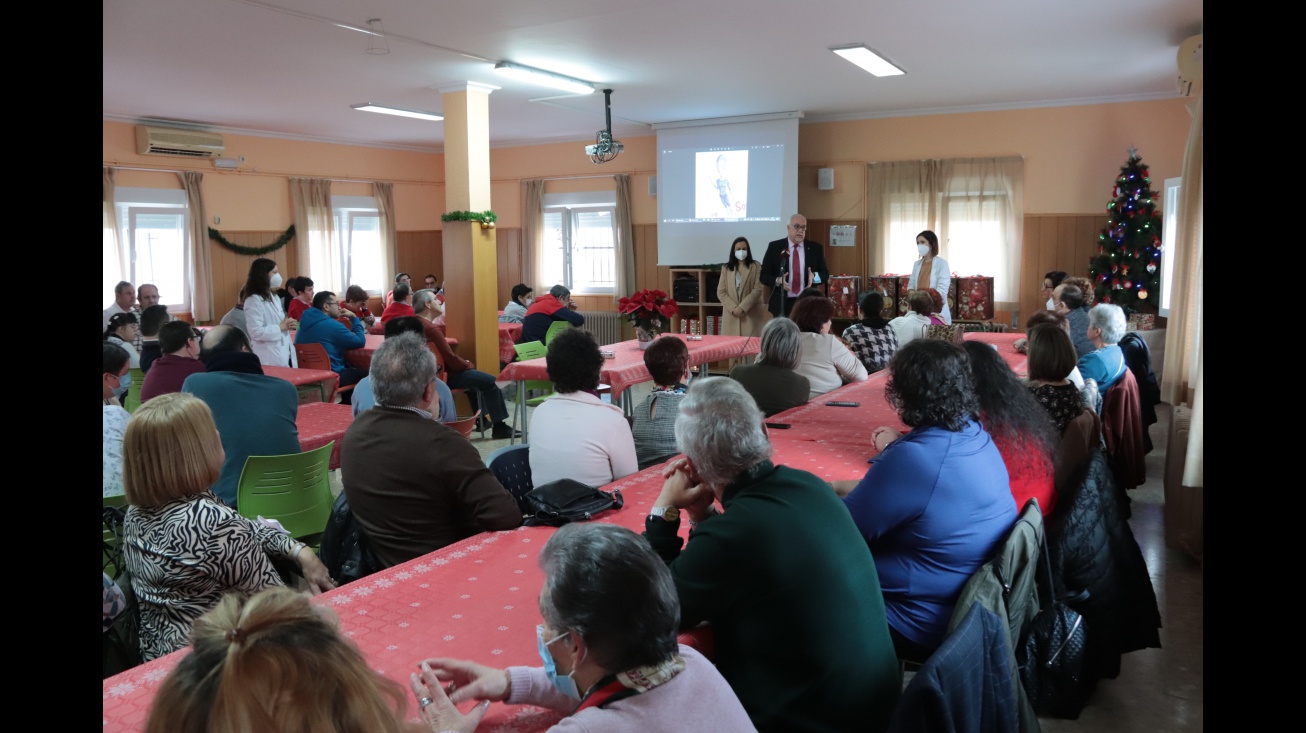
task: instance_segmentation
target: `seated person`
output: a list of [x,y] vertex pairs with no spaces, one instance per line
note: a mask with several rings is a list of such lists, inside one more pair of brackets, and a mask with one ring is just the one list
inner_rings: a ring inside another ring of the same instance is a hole
[[159,332],[161,327],[172,320],[165,305],[156,304],[145,308],[142,312],[140,318],[140,368],[144,374],[148,374],[153,362],[165,353],[159,346]]
[[521,437],[506,421],[508,413],[505,401],[493,375],[476,369],[474,363],[455,355],[449,347],[441,329],[434,322],[445,312],[434,291],[423,289],[412,296],[413,307],[425,330],[425,339],[433,344],[446,371],[449,388],[469,390],[469,395],[475,395],[475,404],[479,406],[482,416],[478,427],[491,427],[493,440]]
[[248,336],[248,332],[244,312],[244,302],[246,298],[246,292],[243,285],[238,293],[238,300],[232,308],[220,319],[220,325],[230,325],[238,328]]
[[383,324],[396,317],[416,315],[410,301],[410,291],[408,285],[399,282],[390,293],[392,300],[384,309],[381,318]]
[[[503,670],[464,660],[437,657],[425,660],[412,686],[418,698],[434,698],[439,704],[426,706],[424,717],[436,731],[465,731],[468,718],[453,706],[468,700],[489,700],[546,707],[570,715],[554,729],[637,731],[644,733],[742,733],[755,730],[738,698],[712,662],[691,647],[676,644],[681,607],[671,576],[663,562],[636,533],[613,524],[574,523],[559,528],[546,542],[538,560],[546,578],[538,601],[543,622],[536,630],[544,667],[513,666]],[[452,680],[451,693],[445,706],[445,682]]]
[[482,532],[513,529],[521,525],[522,515],[516,500],[486,467],[478,451],[462,434],[434,420],[430,410],[436,401],[437,364],[424,339],[414,334],[401,334],[387,339],[373,356],[369,375],[377,405],[359,414],[349,426],[341,443],[341,476],[343,492],[376,557],[385,569]]
[[875,429],[871,437],[880,455],[860,482],[833,483],[874,556],[884,596],[890,631],[898,657],[922,662],[943,641],[958,594],[974,572],[991,558],[997,545],[1006,537],[1018,516],[1003,458],[991,437],[973,417],[979,411],[965,351],[955,343],[919,338],[900,348],[891,362],[886,393],[911,431],[904,436],[888,426]]
[[369,297],[367,291],[358,285],[352,285],[347,288],[342,306],[347,311],[357,317],[367,326],[371,326],[375,319],[368,307]]
[[[366,346],[366,331],[358,317],[350,314],[351,327],[347,328],[339,322],[342,312],[338,297],[332,291],[323,291],[314,295],[312,307],[301,311],[300,322],[295,338],[297,344],[320,343],[330,359],[331,370],[339,375],[339,388],[355,384],[368,374],[367,370],[347,365],[344,360],[345,351]],[[351,404],[352,390],[339,393],[343,404]]]
[[534,303],[533,291],[529,286],[519,283],[512,288],[510,301],[504,306],[503,313],[497,320],[502,323],[522,323],[530,306]]
[[143,404],[157,395],[181,391],[183,383],[190,375],[205,372],[205,365],[199,361],[201,337],[191,324],[181,321],[171,321],[161,326],[157,341],[164,353],[155,363],[155,368],[145,375],[141,389],[140,399]]
[[906,313],[890,320],[889,325],[894,330],[900,349],[913,340],[925,337],[928,325],[933,325],[930,316],[933,311],[933,302],[928,293],[922,290],[909,292],[907,300],[910,310]]
[[[228,727],[283,733],[289,731],[317,731],[321,733],[349,730],[395,733],[423,730],[407,720],[408,713],[402,686],[375,670],[356,645],[339,631],[339,616],[327,606],[311,604],[307,596],[286,588],[269,588],[251,595],[231,594],[194,622],[190,650],[167,675],[155,694],[144,731],[217,730]],[[240,721],[227,726],[210,721]]]
[[[109,323],[103,335],[103,339],[107,342],[116,344],[123,347],[129,354],[131,368],[140,368],[140,361],[139,352],[134,345],[139,331],[139,322],[137,316],[130,312],[116,313],[109,318]],[[119,397],[126,393],[125,388]]]
[[314,593],[335,587],[326,569],[311,549],[278,529],[244,517],[218,499],[209,489],[222,470],[223,450],[211,412],[202,400],[185,393],[163,394],[138,408],[124,436],[124,488],[128,504],[123,527],[124,558],[140,608],[140,650],[144,662],[186,646],[193,622],[229,592],[249,593],[284,583],[267,554],[296,561]]
[[315,294],[313,281],[304,275],[291,279],[290,289],[294,296],[287,306],[287,316],[298,321],[302,319],[302,314],[312,306]]
[[[404,272],[400,272],[396,274],[394,281],[396,287],[400,284],[406,285],[410,293],[412,290],[410,276]],[[391,305],[395,299],[393,288],[391,291],[387,292],[383,300],[383,311]]]
[[[683,401],[676,425],[677,442],[686,459],[674,461],[663,470],[666,480],[645,523],[645,538],[668,566],[681,604],[680,629],[689,629],[705,621],[712,626],[715,665],[734,690],[758,731],[884,731],[899,697],[902,683],[887,624],[877,565],[849,515],[824,480],[808,472],[771,464],[771,446],[763,429],[761,413],[739,383],[725,377],[696,378]],[[680,537],[682,513],[691,524],[688,544]],[[773,632],[783,637],[764,641]]]
[[865,381],[868,377],[867,371],[857,357],[836,337],[830,334],[834,312],[834,303],[825,297],[800,297],[794,304],[790,317],[801,331],[802,356],[795,371],[810,381],[809,399],[815,398],[847,383]]
[[678,453],[675,442],[674,426],[680,401],[685,393],[688,370],[689,352],[684,341],[673,336],[664,336],[653,341],[643,354],[643,359],[655,385],[653,391],[635,408],[632,429],[640,469],[662,462]]
[[516,343],[543,342],[549,327],[556,321],[566,321],[577,327],[584,325],[584,317],[576,311],[577,306],[570,298],[570,291],[564,285],[554,285],[546,295],[536,298],[527,310],[523,320],[523,331]]
[[884,297],[880,292],[872,290],[862,292],[858,302],[858,311],[861,321],[847,327],[842,334],[842,340],[846,342],[869,373],[874,373],[887,367],[889,361],[898,348],[896,332],[883,317]]
[[1092,344],[1094,350],[1080,356],[1077,366],[1084,379],[1096,381],[1099,392],[1102,396],[1127,372],[1127,365],[1118,343],[1123,336],[1127,326],[1126,318],[1122,309],[1114,304],[1103,303],[1095,306],[1089,311],[1085,334]]
[[102,381],[103,403],[103,497],[123,495],[122,480],[123,461],[122,440],[131,415],[119,403],[114,394],[124,376],[128,374],[129,354],[118,344],[103,342],[104,359]]
[[1051,323],[1039,323],[1029,329],[1027,350],[1029,355],[1027,363],[1028,387],[1036,400],[1046,411],[1059,435],[1064,434],[1068,424],[1081,413],[1085,405],[1081,390],[1065,372],[1068,367],[1075,374],[1079,373],[1075,365],[1075,352],[1069,336],[1059,325]]
[[969,367],[979,407],[979,419],[997,446],[1007,470],[1010,490],[1019,511],[1031,497],[1037,499],[1042,513],[1047,518],[1055,507],[1056,495],[1054,485],[1054,453],[1060,436],[1047,413],[992,345],[978,341],[967,341],[961,344],[969,358]]
[[1069,326],[1069,331],[1078,356],[1081,359],[1096,348],[1087,334],[1089,306],[1084,303],[1083,292],[1078,286],[1069,282],[1064,282],[1054,290],[1054,297],[1057,301],[1055,312],[1065,317]]
[[1044,275],[1042,282],[1042,288],[1041,292],[1042,296],[1046,301],[1045,307],[1048,312],[1055,310],[1055,306],[1056,302],[1053,297],[1054,289],[1066,278],[1067,273],[1063,271],[1050,271]]
[[741,384],[767,417],[808,402],[811,387],[808,378],[796,372],[802,353],[801,335],[797,325],[788,318],[776,317],[766,322],[762,329],[760,340],[760,351],[754,364],[734,366],[728,375]]
[[568,329],[557,335],[548,347],[546,361],[548,378],[554,383],[556,393],[534,409],[530,417],[530,446],[529,459],[534,485],[539,486],[563,478],[571,478],[593,487],[599,487],[638,471],[638,461],[631,429],[620,407],[599,400],[597,389],[604,360],[592,335],[580,329]]
[[936,288],[925,288],[924,291],[929,295],[931,303],[932,310],[929,316],[931,325],[949,325],[947,321],[941,316],[944,309],[944,302],[942,294]]
[[201,340],[201,359],[205,365],[205,372],[191,375],[183,382],[182,391],[200,397],[208,406],[221,437],[222,451],[225,455],[220,474],[212,487],[213,493],[231,508],[237,507],[237,483],[249,455],[283,455],[301,452],[296,421],[299,400],[298,391],[290,382],[264,374],[258,356],[252,352],[248,339],[239,329],[231,326],[218,326],[207,330]]
[[429,289],[439,294],[443,294],[443,289],[440,284],[440,281],[437,275],[429,273],[423,278],[423,286],[425,289]]
[[[386,323],[384,329],[384,337],[388,339],[402,333],[414,333],[425,338],[425,331],[422,320],[415,316],[405,316],[392,319]],[[452,392],[444,381],[438,381],[436,387],[438,395],[437,416],[438,422],[447,423],[458,420]],[[365,377],[355,385],[352,397],[352,413],[355,418],[363,411],[375,407],[375,400],[369,377]]]

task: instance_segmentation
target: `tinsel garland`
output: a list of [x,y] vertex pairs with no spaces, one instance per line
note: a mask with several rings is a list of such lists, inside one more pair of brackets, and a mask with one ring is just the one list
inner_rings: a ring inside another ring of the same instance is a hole
[[442,214],[441,218],[443,222],[460,221],[475,221],[480,223],[483,228],[493,228],[497,220],[497,216],[492,210],[487,210],[482,212],[464,211],[452,211]]
[[236,244],[228,240],[216,229],[212,227],[207,228],[209,237],[229,250],[242,255],[264,255],[275,251],[285,246],[295,233],[295,228],[293,224],[272,244],[262,247],[248,247]]

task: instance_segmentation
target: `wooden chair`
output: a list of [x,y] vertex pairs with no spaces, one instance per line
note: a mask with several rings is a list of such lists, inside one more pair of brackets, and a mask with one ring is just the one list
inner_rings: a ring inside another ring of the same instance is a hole
[[[332,371],[330,359],[324,347],[319,343],[307,343],[303,344],[295,343],[295,347],[299,368]],[[355,385],[339,386],[337,381],[336,394],[352,391]]]

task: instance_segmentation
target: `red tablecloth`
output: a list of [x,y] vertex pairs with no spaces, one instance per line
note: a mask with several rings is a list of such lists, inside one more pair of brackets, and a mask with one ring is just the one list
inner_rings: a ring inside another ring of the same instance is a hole
[[[344,355],[344,360],[348,365],[364,369],[369,369],[372,356],[384,341],[384,336],[381,331],[366,334],[366,342],[363,347],[347,350]],[[458,339],[447,336],[446,340],[452,350],[458,345]]]
[[[602,346],[601,349],[615,351],[616,358],[606,359],[600,375],[600,382],[611,386],[614,400],[631,385],[651,381],[651,376],[644,364],[643,353],[635,339],[614,344]],[[684,340],[689,351],[689,365],[694,366],[758,353],[760,340],[752,337],[706,335],[699,341],[691,341],[683,334],[665,334],[660,338],[679,338]],[[511,363],[500,374],[499,381],[512,381],[548,380],[546,358],[541,358]]]
[[1023,333],[1013,332],[1001,333],[979,332],[968,332],[963,335],[966,341],[978,341],[994,345],[999,353],[1017,375],[1023,377],[1027,376],[1027,358],[1026,354],[1016,351],[1013,344],[1018,340],[1026,337]]
[[300,406],[297,413],[296,424],[302,451],[315,450],[334,440],[334,445],[331,452],[329,468],[336,469],[340,467],[340,456],[341,442],[345,432],[352,421],[352,406],[333,403],[309,403]]
[[[318,596],[314,602],[332,607],[341,618],[341,631],[361,648],[371,667],[399,682],[409,691],[408,675],[420,660],[433,655],[466,658],[498,667],[539,664],[534,628],[539,622],[538,597],[543,581],[536,557],[554,529],[536,526],[505,532],[484,533]],[[144,726],[153,694],[163,679],[189,650],[183,649],[103,681],[103,731],[140,731]],[[621,488],[626,505],[596,518],[639,531],[662,485],[659,467],[626,478],[605,488]],[[528,733],[545,730],[561,718],[561,714],[530,706],[510,706],[494,703],[478,731]],[[408,716],[417,721],[416,704],[409,694]],[[687,522],[682,522],[681,533],[687,536]]]
[[498,323],[499,343],[500,361],[505,362],[512,362],[516,356],[516,351],[514,347],[516,341],[520,336],[522,332],[524,324],[520,323],[502,323]]
[[339,378],[337,374],[328,370],[320,370],[285,367],[263,366],[262,368],[265,375],[272,376],[288,381],[297,387],[316,384],[320,387],[323,402],[332,402],[338,385]]

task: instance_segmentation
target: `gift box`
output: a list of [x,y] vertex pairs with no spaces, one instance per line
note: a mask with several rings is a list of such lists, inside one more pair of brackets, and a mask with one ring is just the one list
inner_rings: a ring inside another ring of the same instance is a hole
[[[910,275],[898,276],[898,307],[897,312],[893,315],[904,315],[911,310],[907,301],[910,292],[909,285]],[[950,313],[956,314],[956,296],[958,281],[960,279],[954,276],[951,280],[946,298]]]
[[890,274],[868,278],[867,289],[878,291],[884,298],[884,308],[881,313],[881,318],[892,319],[898,315],[897,309],[898,297],[899,276]]
[[1127,326],[1127,330],[1147,331],[1155,329],[1155,315],[1146,313],[1135,313],[1128,316]]
[[860,287],[861,277],[854,275],[839,275],[829,277],[829,288],[828,293],[835,306],[835,318],[856,319],[858,299],[861,291]]
[[956,306],[952,310],[953,318],[960,320],[985,321],[994,319],[994,277],[977,276],[962,277],[953,279],[956,296],[954,301],[951,292],[949,300],[955,302]]

